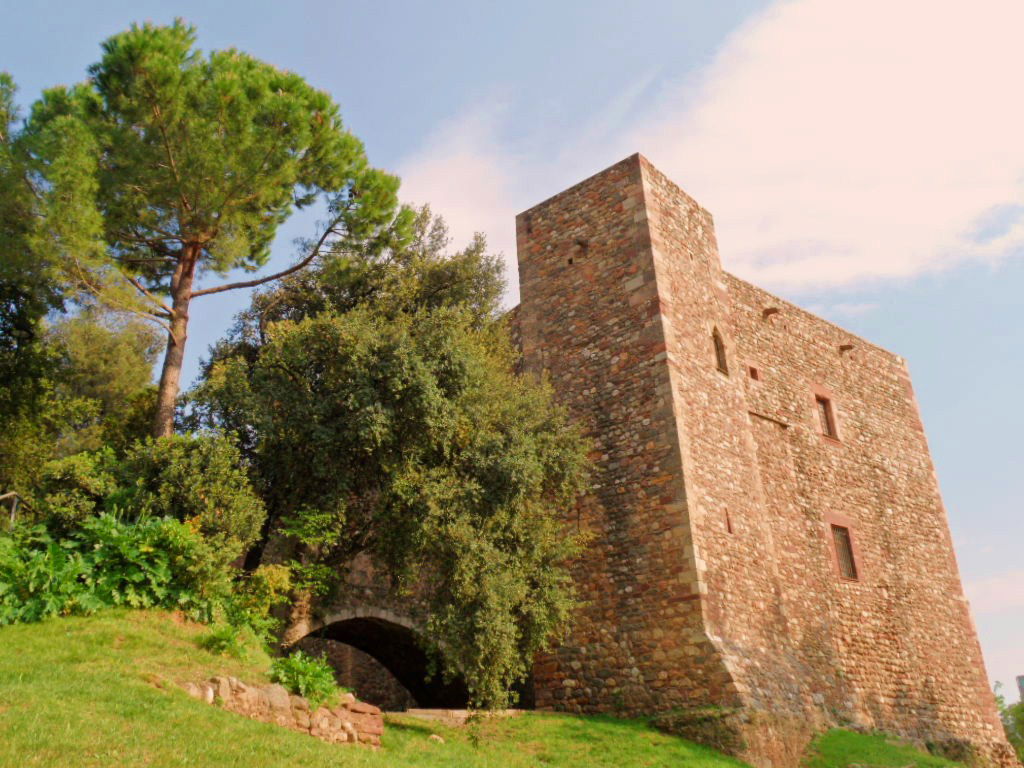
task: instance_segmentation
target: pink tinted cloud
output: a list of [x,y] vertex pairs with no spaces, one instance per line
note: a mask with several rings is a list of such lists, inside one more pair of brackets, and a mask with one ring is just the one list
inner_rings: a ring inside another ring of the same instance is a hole
[[[975,613],[992,613],[1024,608],[1024,569],[1016,569],[990,577],[971,581],[965,584],[965,591]],[[1023,668],[1020,674],[1024,674]]]
[[527,149],[508,138],[513,111],[479,103],[440,128],[400,166],[406,198],[429,203],[448,218],[457,241],[484,230],[495,247],[514,257],[514,214],[633,151],[643,152],[715,215],[723,261],[730,270],[776,289],[843,287],[883,279],[901,279],[971,261],[995,261],[1024,251],[1024,215],[981,243],[969,235],[992,211],[1024,201],[1024,103],[1017,95],[1024,54],[1018,39],[1024,24],[1024,5],[1016,0],[978,0],[970,4],[909,0],[894,4],[885,0],[795,0],[777,3],[739,28],[724,42],[711,66],[679,83],[653,89],[649,72],[624,94],[610,94],[602,112],[569,135],[531,136]]

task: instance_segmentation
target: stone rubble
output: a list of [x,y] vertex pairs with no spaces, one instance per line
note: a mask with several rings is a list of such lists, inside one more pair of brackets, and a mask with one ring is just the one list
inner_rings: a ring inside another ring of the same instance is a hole
[[306,698],[290,694],[282,685],[274,684],[259,686],[249,685],[234,677],[216,676],[204,682],[187,684],[183,687],[190,696],[210,704],[218,704],[226,710],[257,720],[277,725],[308,734],[329,743],[342,744],[360,744],[374,748],[379,747],[383,729],[383,717],[380,708],[357,700],[352,693],[343,694],[339,705],[332,709],[322,705],[313,712]]

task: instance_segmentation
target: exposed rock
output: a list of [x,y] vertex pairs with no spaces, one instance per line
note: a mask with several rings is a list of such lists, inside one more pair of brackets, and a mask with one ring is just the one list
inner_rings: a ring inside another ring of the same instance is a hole
[[216,701],[225,709],[259,721],[271,723],[306,733],[329,743],[348,744],[362,744],[374,748],[379,747],[383,728],[383,719],[379,707],[359,701],[351,694],[343,694],[339,705],[333,710],[322,706],[313,711],[308,701],[303,697],[292,695],[281,685],[251,686],[233,677],[217,676],[203,683],[187,683],[182,687],[192,697],[212,704]]

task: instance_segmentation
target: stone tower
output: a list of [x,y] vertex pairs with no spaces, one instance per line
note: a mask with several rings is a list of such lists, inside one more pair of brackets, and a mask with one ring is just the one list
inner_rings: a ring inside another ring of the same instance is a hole
[[527,369],[547,372],[560,399],[592,437],[597,468],[593,490],[573,512],[573,523],[594,537],[574,568],[583,603],[570,639],[535,665],[536,704],[569,711],[643,713],[680,709],[692,714],[694,728],[711,718],[735,735],[735,751],[758,764],[793,765],[813,730],[839,722],[879,728],[1011,765],[958,572],[941,497],[907,371],[902,359],[722,271],[710,215],[639,155],[634,155],[516,217],[522,303],[515,314]]

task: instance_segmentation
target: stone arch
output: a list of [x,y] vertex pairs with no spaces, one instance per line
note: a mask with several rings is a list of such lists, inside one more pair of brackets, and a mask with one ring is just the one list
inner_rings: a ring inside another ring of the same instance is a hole
[[464,681],[458,679],[445,683],[439,675],[427,681],[428,658],[417,640],[417,625],[411,620],[386,609],[359,607],[328,614],[318,621],[308,636],[333,640],[353,647],[374,658],[409,692],[420,708],[466,708],[468,700],[468,693]]

